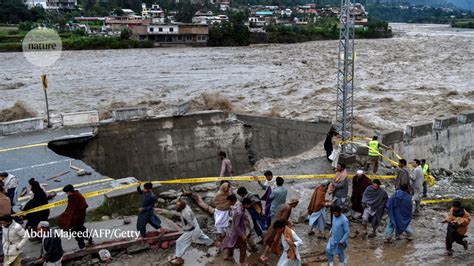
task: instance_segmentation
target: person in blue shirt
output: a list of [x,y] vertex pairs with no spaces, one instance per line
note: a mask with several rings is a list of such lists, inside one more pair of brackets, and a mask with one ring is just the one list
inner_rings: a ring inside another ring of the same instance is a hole
[[330,266],[334,266],[334,256],[337,255],[339,256],[339,265],[344,266],[345,264],[345,250],[348,246],[349,230],[349,222],[346,216],[342,212],[341,207],[337,206],[332,206],[331,211],[333,215],[332,221],[332,225],[330,233],[330,237],[326,247],[326,252],[328,260]]
[[158,216],[154,212],[154,206],[157,202],[157,198],[152,190],[152,183],[149,182],[144,184],[144,188],[143,192],[139,184],[137,188],[137,192],[141,195],[141,203],[138,216],[137,223],[137,230],[139,231],[142,238],[146,238],[146,226],[148,223],[154,227],[155,229],[160,230],[160,233],[165,233],[161,226],[161,221]]

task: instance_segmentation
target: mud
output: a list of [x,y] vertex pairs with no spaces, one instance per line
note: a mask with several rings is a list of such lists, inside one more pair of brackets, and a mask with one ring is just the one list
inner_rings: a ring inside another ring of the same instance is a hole
[[[465,265],[471,262],[474,255],[472,248],[466,252],[461,246],[455,244],[453,257],[445,256],[445,247],[444,240],[446,232],[446,225],[441,223],[445,218],[449,206],[439,206],[431,205],[423,208],[421,214],[415,217],[412,224],[415,231],[415,237],[414,241],[408,241],[403,236],[401,240],[395,240],[391,243],[383,243],[383,231],[386,220],[379,228],[376,239],[367,238],[363,233],[363,228],[360,222],[351,222],[350,228],[351,232],[348,249],[346,254],[349,265],[397,265],[430,264]],[[327,240],[318,239],[314,236],[307,236],[308,225],[304,222],[295,222],[294,229],[305,243],[300,251],[304,265],[327,265],[324,252]],[[132,265],[143,264],[165,265],[174,255],[174,245],[167,250],[155,250],[131,256],[125,255],[115,259],[111,265],[119,265],[128,264]],[[215,248],[208,249],[194,244],[184,255],[185,265],[236,265],[235,263],[224,261]],[[298,221],[307,206],[312,188],[317,184],[313,182],[304,182],[291,185],[289,197],[299,197],[301,202],[292,214],[292,221]],[[247,252],[247,264],[252,265],[264,265],[258,261],[261,250],[261,246],[258,253]],[[214,238],[213,220],[209,218],[208,229],[203,230],[210,236]],[[276,265],[278,258],[271,254],[268,265]],[[470,237],[466,238],[472,243],[474,239],[472,235],[474,231],[472,224],[468,233]],[[238,259],[238,252],[236,249],[234,256],[236,262]],[[201,213],[196,208],[195,213]],[[324,233],[327,237],[328,230]],[[254,191],[258,191],[255,186]]]
[[[47,69],[34,69],[25,59],[21,53],[1,53],[0,89],[17,82],[25,85],[12,90],[1,90],[0,109],[8,107],[20,98],[40,113],[44,113],[43,98],[39,76],[42,72],[49,74],[49,90],[50,106],[54,113],[92,109],[107,110],[113,108],[115,102],[125,102],[129,105],[148,105],[158,114],[172,114],[176,105],[188,101],[202,101],[202,93],[219,93],[231,103],[233,111],[256,113],[302,119],[312,119],[317,116],[334,117],[337,55],[337,41],[317,41],[308,43],[260,45],[247,47],[195,48],[171,48],[128,50],[64,51],[57,64]],[[474,30],[451,29],[446,25],[423,25],[393,24],[396,36],[391,39],[367,40],[357,40],[355,112],[360,133],[369,133],[375,130],[403,127],[405,124],[433,118],[441,115],[456,114],[464,110],[474,108],[474,99],[472,95],[472,70],[474,66]]]

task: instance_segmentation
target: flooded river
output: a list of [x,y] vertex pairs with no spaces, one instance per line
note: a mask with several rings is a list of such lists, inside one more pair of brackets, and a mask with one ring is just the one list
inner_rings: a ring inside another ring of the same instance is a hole
[[[318,41],[295,44],[276,44],[245,47],[195,48],[169,48],[83,51],[64,51],[56,64],[46,69],[39,69],[28,63],[21,53],[0,53],[0,109],[11,106],[20,99],[40,113],[44,113],[44,104],[39,75],[43,72],[49,74],[49,90],[50,106],[56,114],[61,112],[96,109],[105,110],[112,106],[135,105],[149,105],[159,114],[170,114],[177,104],[199,98],[203,92],[218,92],[229,100],[237,112],[266,113],[275,108],[281,116],[302,119],[312,119],[316,116],[332,117],[334,113],[337,55],[337,41]],[[461,111],[474,108],[473,76],[474,72],[474,30],[453,29],[446,25],[392,24],[396,35],[393,39],[357,40],[355,111],[360,128],[384,129],[402,126],[415,121],[424,120],[445,114],[455,114]]]

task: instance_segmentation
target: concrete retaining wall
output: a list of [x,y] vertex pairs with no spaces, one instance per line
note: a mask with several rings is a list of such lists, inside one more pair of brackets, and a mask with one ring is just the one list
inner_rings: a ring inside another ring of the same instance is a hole
[[[464,113],[456,118],[451,117],[435,119],[434,124],[434,130],[427,125],[434,123],[421,123],[407,126],[406,135],[401,134],[401,130],[388,131],[381,134],[382,143],[392,147],[403,157],[410,161],[415,158],[422,159],[427,159],[433,168],[445,168],[453,170],[471,169],[474,168],[474,120],[470,121],[470,117],[474,117],[474,111]],[[457,123],[462,121],[463,118],[467,123]],[[395,157],[388,152],[388,154],[391,158]]]
[[43,117],[36,117],[36,118],[32,118],[12,121],[0,123],[0,135],[11,135],[11,134],[27,132],[42,130],[44,127]]
[[251,152],[249,157],[252,164],[263,158],[278,158],[296,155],[308,150],[324,140],[331,126],[330,122],[307,122],[287,119],[245,115],[236,115],[236,119],[242,121],[249,137],[246,144]]
[[173,178],[213,176],[219,176],[221,162],[217,153],[222,150],[227,153],[232,162],[235,175],[251,171],[254,163],[258,158],[269,157],[277,158],[294,155],[310,149],[324,139],[330,125],[324,121],[322,124],[264,117],[243,116],[239,115],[230,120],[224,113],[212,111],[192,114],[176,117],[151,118],[137,121],[124,121],[99,124],[96,137],[84,143],[76,144],[68,147],[63,140],[59,143],[50,143],[49,147],[60,154],[77,158],[82,160],[101,173],[116,178],[134,176],[142,180],[161,180]]
[[63,126],[77,126],[90,125],[94,125],[98,124],[99,120],[99,118],[98,111],[84,111],[84,112],[62,113],[61,112],[62,122]]

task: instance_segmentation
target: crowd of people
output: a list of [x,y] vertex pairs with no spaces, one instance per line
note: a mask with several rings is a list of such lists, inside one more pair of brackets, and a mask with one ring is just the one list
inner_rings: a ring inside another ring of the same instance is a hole
[[[304,244],[294,229],[291,214],[300,202],[297,198],[288,198],[288,190],[282,177],[274,177],[272,171],[265,171],[263,182],[255,176],[256,183],[263,191],[262,195],[249,191],[245,186],[235,187],[232,180],[233,172],[231,162],[224,152],[220,152],[222,163],[220,175],[229,179],[221,181],[211,207],[201,202],[197,205],[213,214],[216,233],[216,240],[212,239],[203,232],[190,205],[181,197],[176,202],[176,209],[180,214],[183,233],[176,241],[175,257],[170,262],[176,264],[184,264],[183,257],[187,248],[193,243],[219,247],[225,260],[233,260],[235,248],[239,250],[239,264],[244,265],[247,258],[247,251],[256,252],[261,251],[259,258],[262,263],[267,262],[272,253],[279,256],[278,265],[301,265],[301,248]],[[316,235],[320,239],[327,239],[326,254],[329,264],[333,265],[336,256],[341,266],[346,263],[345,251],[348,247],[350,227],[349,218],[360,221],[365,229],[364,233],[370,238],[376,237],[377,229],[382,225],[382,218],[386,212],[388,216],[383,236],[386,242],[404,237],[409,241],[414,239],[414,231],[412,225],[413,215],[421,211],[421,199],[426,193],[426,178],[429,168],[426,162],[415,159],[411,162],[412,169],[408,169],[406,160],[400,158],[394,183],[396,191],[389,197],[380,180],[369,178],[361,168],[350,180],[345,165],[339,162],[335,163],[335,178],[325,181],[315,187],[307,207],[308,236]],[[15,192],[18,182],[15,176],[7,173],[0,173],[0,223],[2,227],[2,240],[5,265],[21,265],[23,248],[27,240],[27,231],[48,232],[52,230],[48,220],[50,214],[49,209],[33,212],[21,216],[14,213],[12,207],[15,203]],[[62,188],[68,199],[66,210],[56,220],[57,226],[64,231],[80,233],[75,239],[80,249],[86,248],[86,241],[93,246],[93,241],[84,225],[88,205],[85,198],[71,184]],[[154,212],[158,197],[154,194],[152,183],[140,183],[136,190],[141,198],[136,227],[142,240],[147,237],[146,227],[148,223],[162,234],[167,231],[162,227],[160,217]],[[454,201],[445,221],[447,223],[446,248],[448,256],[452,254],[452,247],[455,242],[467,249],[466,231],[471,219],[470,215],[462,206],[461,201]],[[46,265],[60,265],[64,253],[61,241],[55,234],[46,234],[41,239],[41,255],[36,262]],[[48,203],[48,195],[43,186],[32,178],[28,183],[28,194],[30,199],[23,208],[24,212]],[[373,138],[369,143],[370,148],[378,149],[377,139]],[[369,165],[374,163],[374,172],[377,171],[376,159],[371,157]],[[327,155],[330,160],[337,159],[332,151]],[[352,195],[348,193],[352,182]],[[329,233],[324,232],[329,225]],[[28,221],[22,226],[22,220]]]

